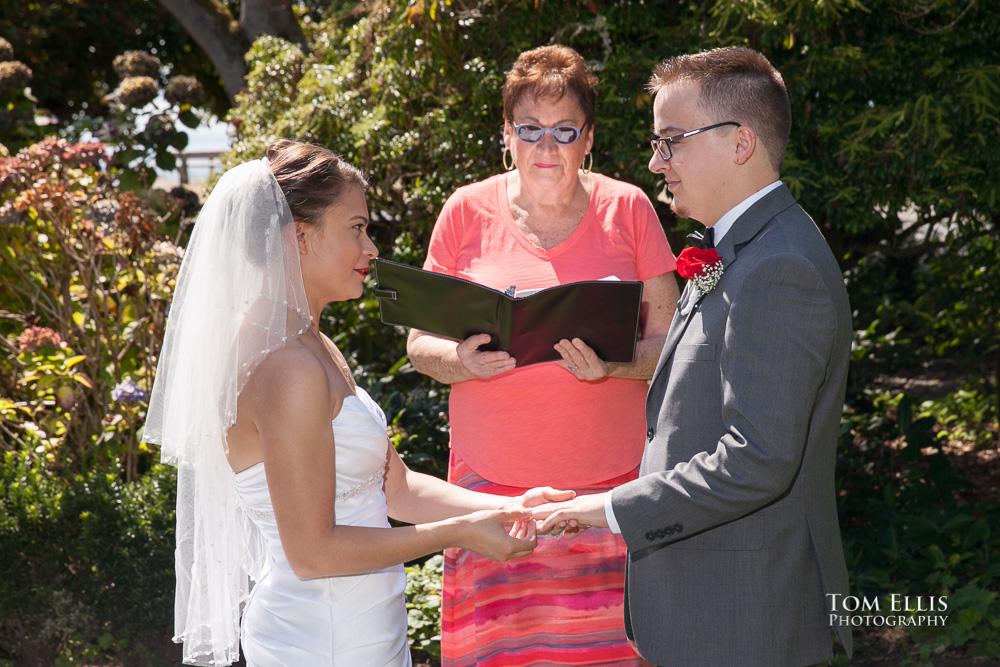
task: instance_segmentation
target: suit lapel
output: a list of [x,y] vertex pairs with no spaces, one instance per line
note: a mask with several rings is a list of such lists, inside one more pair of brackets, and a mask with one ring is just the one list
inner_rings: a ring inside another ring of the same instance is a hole
[[[739,251],[756,237],[767,223],[777,214],[795,204],[795,200],[785,185],[781,185],[756,202],[739,217],[716,248],[722,258],[724,269],[728,269],[737,259]],[[667,335],[657,366],[651,381],[648,395],[653,396],[664,374],[662,371],[687,327],[701,299],[705,296],[695,289],[692,282],[688,281]]]
[[684,290],[665,340],[664,344],[653,378],[653,384],[657,380],[678,341],[686,329],[698,302],[702,296],[690,280]]

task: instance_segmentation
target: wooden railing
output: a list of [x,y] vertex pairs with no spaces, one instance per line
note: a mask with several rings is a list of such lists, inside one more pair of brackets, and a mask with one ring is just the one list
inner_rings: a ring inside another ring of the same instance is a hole
[[217,151],[209,151],[207,152],[184,152],[177,154],[177,159],[176,168],[179,174],[180,183],[185,185],[189,183],[189,168],[191,161],[200,166],[203,161],[208,168],[222,167],[220,158],[221,152]]

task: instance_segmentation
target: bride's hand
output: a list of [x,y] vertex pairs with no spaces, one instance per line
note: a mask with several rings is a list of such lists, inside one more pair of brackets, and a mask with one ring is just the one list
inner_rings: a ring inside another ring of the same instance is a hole
[[462,542],[459,546],[498,562],[502,562],[531,554],[537,544],[535,532],[535,523],[527,512],[521,509],[503,509],[501,510],[485,510],[472,513],[456,519],[462,529]]
[[515,521],[508,531],[508,534],[516,539],[529,539],[535,536],[536,522],[532,519],[523,520]]
[[572,500],[576,495],[573,490],[560,490],[547,486],[545,487],[536,487],[526,491],[523,495],[512,498],[501,506],[501,509],[505,509],[530,508],[545,504],[562,502]]

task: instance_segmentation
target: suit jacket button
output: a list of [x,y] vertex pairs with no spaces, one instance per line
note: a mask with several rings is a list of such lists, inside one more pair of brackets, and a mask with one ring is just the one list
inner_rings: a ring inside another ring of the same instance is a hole
[[648,442],[652,440],[655,434],[655,430],[651,427],[647,429],[646,437],[647,435],[647,437]]
[[656,535],[652,531],[648,531],[645,536],[648,541],[653,541],[656,539]]

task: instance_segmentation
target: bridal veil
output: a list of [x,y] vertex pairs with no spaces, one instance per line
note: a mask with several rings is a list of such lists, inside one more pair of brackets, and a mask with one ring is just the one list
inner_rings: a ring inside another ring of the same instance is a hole
[[237,503],[233,485],[233,472],[228,463],[226,434],[237,418],[237,397],[259,363],[270,353],[306,331],[311,320],[305,297],[291,211],[266,159],[241,164],[222,175],[198,217],[179,272],[148,411],[143,440],[161,445],[161,460],[177,466],[175,641],[184,643],[183,655],[185,664],[229,664],[239,658],[239,615],[264,562],[264,544]]

